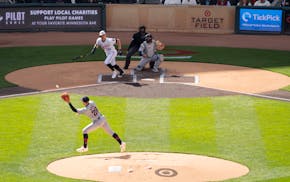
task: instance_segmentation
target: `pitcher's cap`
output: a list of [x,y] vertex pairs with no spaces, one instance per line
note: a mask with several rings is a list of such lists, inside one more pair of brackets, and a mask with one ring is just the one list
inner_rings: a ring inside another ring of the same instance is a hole
[[90,99],[86,96],[84,96],[81,100],[84,102],[88,102],[89,100]]
[[102,29],[99,33],[99,36],[102,36],[106,34],[107,33],[103,30]]

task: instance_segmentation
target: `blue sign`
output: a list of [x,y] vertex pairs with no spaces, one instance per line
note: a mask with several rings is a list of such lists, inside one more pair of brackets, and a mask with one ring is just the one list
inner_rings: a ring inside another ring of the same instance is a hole
[[253,31],[274,32],[281,32],[282,28],[282,10],[276,9],[251,9],[241,8],[240,11],[239,21],[240,25],[239,28],[240,30]]

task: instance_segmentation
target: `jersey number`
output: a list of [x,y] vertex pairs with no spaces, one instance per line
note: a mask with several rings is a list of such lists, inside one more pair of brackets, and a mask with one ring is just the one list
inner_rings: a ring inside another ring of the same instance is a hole
[[94,108],[91,108],[91,113],[95,116],[99,115],[97,114],[99,113],[97,108],[96,107],[92,107]]

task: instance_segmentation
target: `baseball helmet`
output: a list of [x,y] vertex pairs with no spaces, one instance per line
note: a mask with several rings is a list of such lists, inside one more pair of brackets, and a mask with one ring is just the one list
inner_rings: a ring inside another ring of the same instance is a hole
[[89,97],[85,96],[82,98],[83,103],[84,102],[89,102]]
[[149,33],[145,35],[145,41],[147,42],[151,42],[153,38],[151,34]]
[[106,34],[107,33],[103,30],[102,29],[99,33],[99,36],[102,36]]

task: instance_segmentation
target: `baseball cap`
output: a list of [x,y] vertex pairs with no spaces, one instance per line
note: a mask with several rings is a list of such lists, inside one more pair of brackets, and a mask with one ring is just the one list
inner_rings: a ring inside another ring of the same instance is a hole
[[99,33],[99,36],[102,36],[106,34],[107,33],[103,30],[102,29]]
[[83,102],[88,102],[89,100],[90,99],[86,96],[85,95],[82,99]]

